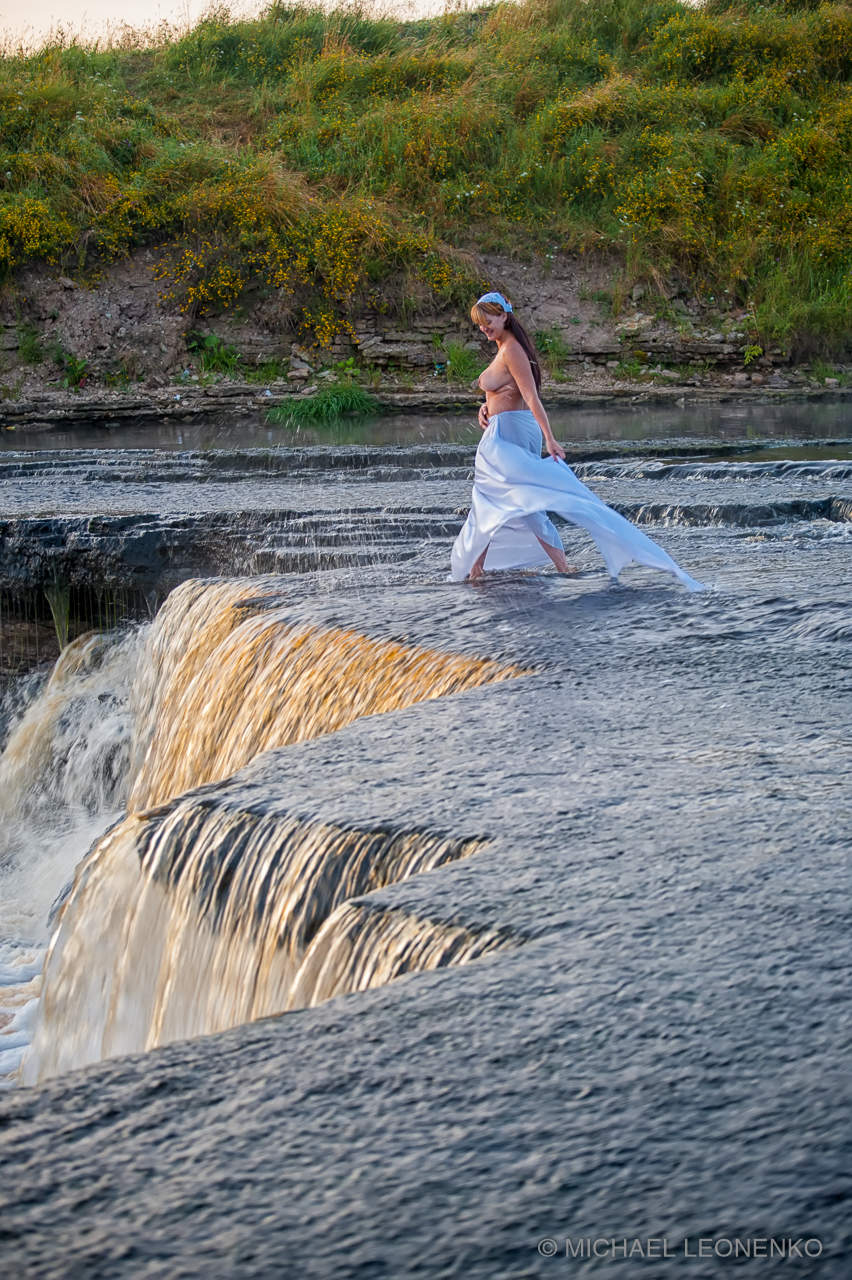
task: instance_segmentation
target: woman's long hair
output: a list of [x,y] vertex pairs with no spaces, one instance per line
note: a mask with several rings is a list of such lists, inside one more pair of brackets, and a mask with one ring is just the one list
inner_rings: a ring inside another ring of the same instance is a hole
[[473,306],[470,314],[473,321],[476,325],[484,323],[483,316],[496,316],[505,315],[506,321],[506,329],[518,342],[529,359],[537,392],[541,390],[541,369],[537,351],[531,339],[513,312],[504,312],[503,308],[496,302],[485,302]]

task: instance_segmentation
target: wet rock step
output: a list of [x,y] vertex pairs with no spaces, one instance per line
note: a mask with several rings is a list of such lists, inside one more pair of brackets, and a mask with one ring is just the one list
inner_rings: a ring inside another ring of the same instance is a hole
[[412,559],[417,553],[414,547],[400,547],[390,544],[373,543],[348,546],[328,547],[286,547],[262,548],[252,551],[243,566],[243,571],[252,574],[275,574],[306,573],[316,571],[375,565]]
[[192,516],[125,515],[112,517],[67,516],[0,521],[0,589],[12,598],[58,584],[76,589],[97,587],[130,589],[164,594],[189,577],[252,572],[293,572],[402,558],[415,554],[418,541],[454,537],[462,520],[456,513],[441,512],[365,513],[362,517],[294,514],[289,512],[221,512]]
[[68,475],[70,471],[102,481],[132,479],[173,481],[184,479],[200,482],[211,478],[217,482],[238,481],[252,475],[288,475],[302,472],[349,471],[367,472],[399,468],[411,473],[426,469],[468,467],[472,464],[471,446],[446,444],[430,446],[366,446],[228,450],[191,450],[175,452],[156,450],[60,450],[39,454],[27,452],[0,454],[0,480],[55,474]]
[[827,498],[781,501],[772,503],[668,504],[659,502],[640,504],[612,504],[627,518],[637,524],[701,526],[726,525],[734,527],[751,528],[793,522],[810,522],[818,520],[845,522],[852,518],[852,500]]

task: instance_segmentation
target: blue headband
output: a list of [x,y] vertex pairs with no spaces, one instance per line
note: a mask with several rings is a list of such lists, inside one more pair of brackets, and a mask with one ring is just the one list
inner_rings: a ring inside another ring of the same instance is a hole
[[484,294],[477,300],[476,307],[484,303],[497,303],[507,313],[512,313],[513,310],[512,305],[500,292],[492,291]]

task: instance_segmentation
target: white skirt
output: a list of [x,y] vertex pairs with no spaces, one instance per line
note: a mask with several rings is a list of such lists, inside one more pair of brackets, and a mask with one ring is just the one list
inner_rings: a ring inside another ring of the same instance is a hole
[[470,513],[452,548],[450,581],[463,581],[486,547],[485,571],[545,566],[552,563],[537,539],[561,550],[561,538],[545,512],[553,511],[587,531],[595,541],[613,579],[631,561],[674,574],[689,590],[703,590],[703,585],[684,572],[664,550],[587,488],[563,460],[541,457],[542,439],[540,428],[529,410],[503,412],[492,417],[476,452],[474,481]]

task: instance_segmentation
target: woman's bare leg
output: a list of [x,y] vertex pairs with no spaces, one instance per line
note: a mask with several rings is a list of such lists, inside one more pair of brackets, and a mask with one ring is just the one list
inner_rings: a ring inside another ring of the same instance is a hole
[[484,568],[484,563],[487,555],[488,547],[486,547],[472,566],[469,573],[469,580],[474,581],[483,576]]
[[553,563],[558,572],[568,574],[575,574],[577,571],[575,566],[569,565],[562,548],[553,547],[540,537],[537,539]]

